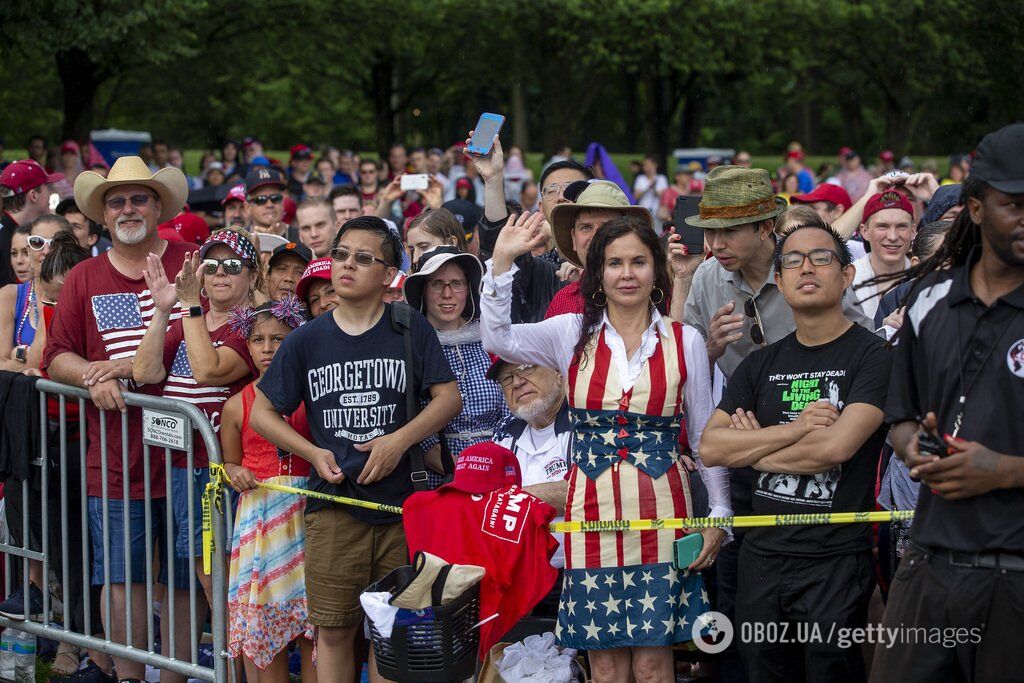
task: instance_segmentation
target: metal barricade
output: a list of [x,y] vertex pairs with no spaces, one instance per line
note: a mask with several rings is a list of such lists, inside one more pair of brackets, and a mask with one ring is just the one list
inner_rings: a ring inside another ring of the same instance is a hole
[[[87,488],[87,404],[92,404],[87,390],[43,379],[38,382],[42,451],[29,468],[39,468],[39,492],[31,492],[29,478],[21,482],[23,511],[21,520],[8,519],[8,525],[20,524],[22,544],[0,543],[0,552],[5,553],[5,578],[9,595],[14,557],[21,557],[25,604],[28,611],[30,561],[41,563],[43,609],[41,622],[0,617],[0,626],[16,628],[39,637],[60,641],[200,680],[221,683],[228,680],[227,640],[227,599],[226,542],[230,542],[227,495],[224,491],[221,505],[210,506],[214,539],[210,617],[213,647],[212,666],[199,665],[199,645],[203,632],[199,617],[208,600],[190,564],[188,588],[189,655],[176,659],[175,627],[186,615],[176,614],[172,590],[177,556],[173,524],[172,449],[186,451],[188,473],[193,473],[193,433],[204,441],[210,462],[222,463],[219,441],[209,421],[194,405],[178,400],[126,392],[122,394],[126,406],[141,408],[144,424],[143,455],[145,549],[145,609],[135,603],[132,590],[129,454],[129,413],[123,413],[120,419],[122,490],[111,490],[108,479],[109,459],[119,455],[107,451],[106,411],[99,411],[102,460],[102,492],[101,504],[104,598],[98,608],[114,619],[123,618],[124,643],[113,641],[101,630],[94,634],[90,527]],[[116,615],[112,605],[110,547],[119,541],[125,545],[124,611]],[[78,405],[79,425],[78,445],[82,476],[80,481],[69,481],[68,407],[73,403]],[[160,616],[170,637],[157,648],[154,602],[160,564],[167,564],[167,587]],[[204,520],[196,518],[195,486],[187,487],[189,555],[193,562],[204,550],[196,545],[196,532]],[[50,533],[50,488],[53,475],[59,476],[60,540],[55,542]],[[51,617],[50,572],[55,573],[63,594],[64,616],[60,624]],[[110,501],[123,502],[123,539],[111,539]],[[161,466],[167,482],[165,499],[152,499],[153,467]],[[152,532],[154,515],[166,516],[164,557]],[[72,629],[73,602],[80,591],[84,627]],[[38,539],[31,539],[30,510],[40,515]],[[139,617],[146,621],[144,643],[132,638]],[[47,399],[58,402],[59,421],[47,419]],[[72,580],[71,556],[81,563],[81,583]],[[59,444],[59,458],[54,463],[57,473],[50,472],[54,440]],[[81,549],[69,548],[71,532],[81,536]],[[69,501],[80,497],[75,509],[69,509]],[[55,563],[52,550],[60,553],[60,561]],[[38,503],[31,500],[32,494],[42,496]]]

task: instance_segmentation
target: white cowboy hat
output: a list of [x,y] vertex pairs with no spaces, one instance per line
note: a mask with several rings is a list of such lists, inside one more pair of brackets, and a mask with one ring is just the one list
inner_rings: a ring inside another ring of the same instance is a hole
[[156,192],[161,201],[161,212],[157,223],[164,223],[178,214],[185,203],[188,195],[188,184],[184,174],[177,168],[164,168],[153,174],[139,156],[125,156],[117,159],[111,168],[106,178],[94,171],[85,171],[79,174],[74,185],[74,197],[77,205],[86,217],[102,225],[104,224],[104,201],[106,193],[115,187],[127,185],[140,185],[148,187]]

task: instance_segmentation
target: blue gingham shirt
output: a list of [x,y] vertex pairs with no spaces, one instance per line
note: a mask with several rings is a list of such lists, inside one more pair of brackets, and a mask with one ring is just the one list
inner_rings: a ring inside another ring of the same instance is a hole
[[[456,460],[462,450],[477,443],[491,441],[493,431],[510,415],[499,384],[487,379],[485,375],[490,365],[490,360],[480,340],[456,345],[442,345],[443,352],[456,378],[463,404],[463,411],[445,426],[444,430],[451,455]],[[429,488],[436,488],[443,483],[443,476],[427,469]],[[437,436],[432,436],[421,443],[424,453],[438,443]]]

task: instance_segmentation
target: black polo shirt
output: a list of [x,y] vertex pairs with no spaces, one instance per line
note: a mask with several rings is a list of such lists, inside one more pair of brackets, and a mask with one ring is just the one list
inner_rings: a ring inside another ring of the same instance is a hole
[[[959,438],[980,443],[998,453],[1024,457],[1024,284],[987,307],[971,292],[969,270],[981,256],[977,247],[963,267],[931,274],[909,300],[892,370],[893,380],[886,407],[886,421],[891,424],[916,419],[930,411],[936,413],[940,433],[952,434],[961,391],[961,370],[968,389]],[[967,552],[1000,551],[1024,552],[1024,489],[997,490],[965,500],[948,501],[922,484],[911,536],[918,544]]]

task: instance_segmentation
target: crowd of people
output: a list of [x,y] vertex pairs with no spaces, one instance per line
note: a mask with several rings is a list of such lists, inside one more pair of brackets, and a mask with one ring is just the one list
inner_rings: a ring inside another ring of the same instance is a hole
[[[987,134],[972,154],[953,158],[948,179],[882,152],[875,167],[844,147],[835,166],[811,171],[797,142],[774,172],[752,167],[750,153],[683,163],[670,182],[650,156],[623,175],[603,147],[592,144],[583,163],[562,149],[533,180],[522,150],[492,139],[489,153],[393,145],[382,162],[331,147],[294,145],[286,165],[269,158],[254,137],[204,156],[196,176],[183,172],[181,151],[159,141],[109,164],[74,142],[63,143],[54,169],[42,138],[32,138],[29,158],[3,164],[0,246],[10,252],[0,271],[0,369],[83,387],[91,396],[85,416],[50,412],[51,438],[76,443],[84,419],[86,453],[72,452],[86,481],[87,501],[57,498],[52,514],[87,509],[89,533],[71,562],[114,606],[98,618],[67,605],[72,629],[93,620],[111,642],[147,642],[146,575],[162,583],[161,641],[187,660],[191,645],[187,619],[191,581],[213,605],[212,582],[202,568],[201,498],[212,476],[204,441],[170,457],[143,447],[141,411],[124,403],[128,391],[192,402],[217,431],[235,506],[229,560],[227,652],[248,681],[285,681],[290,650],[300,651],[303,681],[354,681],[366,659],[360,594],[416,553],[397,507],[419,490],[445,489],[457,468],[479,469],[486,443],[509,456],[503,475],[562,522],[917,509],[913,523],[722,527],[559,534],[539,551],[558,575],[523,612],[548,617],[560,645],[584,652],[594,682],[675,681],[677,673],[726,681],[1013,680],[1024,662],[1013,642],[1024,618],[1024,461],[1017,430],[1024,389],[1024,123]],[[876,595],[886,602],[883,626],[933,628],[944,635],[875,646],[873,663],[860,646],[831,639],[765,643],[739,637],[745,624],[769,623],[857,630],[880,618]],[[143,680],[142,662],[61,644],[52,675],[85,683]],[[673,647],[694,639],[693,624],[712,609],[736,624],[736,643],[706,663],[677,663]],[[43,609],[43,565],[32,562],[28,593],[18,589],[0,604],[4,617],[39,616]],[[387,506],[371,510],[263,488],[269,482]],[[219,208],[190,209],[190,191],[226,186]],[[22,544],[19,512],[33,505],[12,495],[8,485],[8,527]],[[672,556],[677,542],[695,535],[698,552],[683,566]],[[677,202],[699,195],[699,211],[677,226]],[[426,174],[426,189],[402,189],[406,174]],[[684,228],[703,230],[703,248],[683,242]],[[982,636],[950,643],[950,631],[976,629]]]

